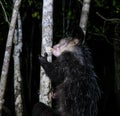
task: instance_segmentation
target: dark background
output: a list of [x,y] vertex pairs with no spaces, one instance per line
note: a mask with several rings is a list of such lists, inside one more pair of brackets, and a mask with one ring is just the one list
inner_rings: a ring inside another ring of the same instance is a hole
[[[98,104],[98,116],[118,116],[120,115],[118,102],[115,85],[115,61],[114,56],[115,50],[114,41],[117,41],[120,46],[120,31],[119,33],[120,25],[120,21],[108,21],[97,15],[96,12],[97,12],[107,19],[115,18],[119,18],[120,10],[120,4],[119,0],[92,0],[91,5],[90,12],[88,22],[86,38],[86,43],[91,50],[96,73],[99,77],[98,82],[102,92],[101,98]],[[40,54],[41,46],[41,33],[42,23],[41,25],[42,19],[42,1],[23,0],[21,5],[20,12],[22,20],[23,38],[23,48],[21,56],[21,70],[23,83],[22,84],[22,90],[24,105],[24,116],[30,116],[32,107],[35,103],[39,101],[38,96],[39,98],[39,85],[40,71],[40,67],[38,59],[38,55]],[[67,34],[69,34],[69,30],[75,25],[79,25],[80,17],[81,10],[82,6],[81,2],[78,2],[78,0],[54,0],[54,4],[53,6],[54,10],[53,15],[54,20],[53,31],[53,43],[56,43],[63,37]],[[5,95],[5,111],[2,112],[6,116],[15,116],[14,110],[14,106],[13,75],[13,57],[11,56],[10,68],[9,69],[7,85]],[[4,53],[5,51],[6,40],[8,32],[9,26],[5,19],[4,13],[1,7],[0,9],[0,66],[0,73],[2,66]],[[7,13],[7,14],[10,21],[12,9],[12,1],[7,1],[1,0]]]

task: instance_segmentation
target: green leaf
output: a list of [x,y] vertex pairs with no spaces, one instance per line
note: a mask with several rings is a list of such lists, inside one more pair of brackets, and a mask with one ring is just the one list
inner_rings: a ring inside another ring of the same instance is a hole
[[116,5],[116,1],[114,0],[113,0],[113,3],[112,3],[114,7]]

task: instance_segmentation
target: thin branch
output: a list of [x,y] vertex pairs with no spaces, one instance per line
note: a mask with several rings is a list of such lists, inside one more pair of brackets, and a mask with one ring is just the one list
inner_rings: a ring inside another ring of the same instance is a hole
[[104,38],[109,44],[113,45],[113,43],[112,43],[108,40],[107,36],[106,36],[103,34],[96,33],[88,32],[90,34],[96,36],[100,36]]
[[88,33],[92,35],[99,36],[106,38],[108,38],[103,34],[96,33],[88,32]]
[[106,21],[120,21],[120,19],[118,18],[114,18],[110,19],[106,18],[99,13],[97,12],[95,13],[101,18]]
[[6,86],[7,80],[7,76],[9,67],[11,52],[12,48],[12,44],[14,32],[16,23],[16,21],[18,14],[19,9],[21,1],[22,0],[16,0],[15,4],[14,5],[12,16],[10,25],[7,39],[5,54],[3,64],[1,76],[0,81],[0,116],[2,115],[2,109],[4,101],[4,97]]
[[78,0],[78,2],[80,2],[81,6],[83,4],[82,0]]
[[113,40],[120,42],[120,37],[119,39],[113,38]]
[[18,13],[18,19],[17,17],[18,23],[17,22],[18,26],[14,33],[14,56],[13,54],[14,62],[14,88],[15,104],[15,110],[16,116],[23,116],[23,107],[22,103],[23,103],[22,99],[22,95],[21,88],[22,90],[21,86],[22,80],[21,76],[20,63],[20,54],[22,50],[22,27],[20,13]]
[[8,17],[4,7],[1,1],[0,2],[0,3],[4,13],[5,19],[8,24],[10,24],[9,19],[8,21]]

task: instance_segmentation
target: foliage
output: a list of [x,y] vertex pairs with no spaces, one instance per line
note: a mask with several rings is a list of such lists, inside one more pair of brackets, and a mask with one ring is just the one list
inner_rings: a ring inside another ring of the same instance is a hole
[[[38,93],[38,89],[36,89],[39,85],[39,64],[37,60],[39,58],[37,57],[40,52],[41,33],[42,5],[42,0],[22,0],[21,9],[20,7],[20,12],[22,20],[23,36],[23,47],[22,58],[21,62],[23,69],[22,68],[23,75],[22,73],[24,83],[25,98],[26,107],[28,107],[27,105],[36,102],[37,97],[36,93]],[[120,41],[120,20],[119,16],[120,12],[120,0],[91,0],[90,12],[88,20],[87,33],[88,31],[88,38],[87,38],[90,42],[93,38],[97,40],[101,39],[105,40],[109,45],[113,44],[114,38],[117,38],[118,44]],[[69,29],[70,25],[72,27],[77,24],[79,24],[81,10],[82,6],[81,1],[84,1],[82,0],[70,0],[54,0],[54,23],[53,27],[54,37],[54,43],[56,43],[60,38],[64,36],[65,32]],[[8,32],[9,24],[11,17],[12,12],[13,4],[12,0],[0,0],[0,53],[0,71],[2,65],[6,40]],[[33,96],[36,99],[32,99],[32,103],[28,103]],[[29,107],[28,111],[30,111]],[[27,92],[30,91],[31,93]],[[9,99],[11,99],[10,96]],[[30,115],[25,115],[28,116]]]
[[[90,16],[90,20],[88,26],[88,31],[92,34],[99,36],[101,36],[101,35],[105,38],[109,40],[110,39],[112,39],[113,42],[113,38],[115,38],[117,32],[117,35],[119,35],[120,35],[119,29],[120,27],[120,21],[119,17],[120,11],[120,5],[119,0],[94,0],[93,2],[92,0],[91,11]],[[117,36],[117,38],[119,37]]]
[[1,0],[0,3],[0,41],[2,41],[5,36],[6,38],[7,32],[6,34],[9,24],[8,26],[11,16],[12,6],[12,2],[10,1],[5,0]]
[[[2,10],[1,16],[5,18],[3,19],[7,22],[9,22],[10,18],[11,18],[11,14],[12,8],[13,3],[10,1],[1,0],[0,2],[1,8],[1,12]],[[1,23],[1,22],[0,21],[0,23]]]
[[[106,19],[110,19],[119,18],[120,10],[120,5],[119,0],[93,0],[91,6],[90,16],[89,19],[88,28],[87,30],[91,33],[96,33],[101,35],[101,34],[105,37],[107,37],[109,34],[109,29],[113,28],[112,32],[112,36],[115,32],[119,34],[119,30],[118,30],[120,26],[120,20],[115,20],[109,21]],[[63,28],[64,28],[68,29],[70,24],[73,25],[77,22],[79,22],[79,18],[78,16],[80,12],[80,8],[78,8],[78,6],[81,7],[80,6],[79,2],[74,1],[70,0],[69,4],[64,3],[64,7],[60,2],[61,1],[56,2],[55,0],[54,11],[54,30],[55,34],[58,38],[61,37]],[[41,1],[33,0],[23,0],[22,2],[21,11],[23,22],[26,17],[30,9],[31,13],[31,18],[36,19],[40,21],[42,16],[41,12],[42,8],[42,3]],[[1,30],[0,32],[7,29],[5,25],[6,25],[6,15],[7,17],[8,17],[8,21],[10,21],[12,8],[12,1],[2,0],[1,1],[3,6],[5,10],[5,12],[4,11],[2,7],[1,8],[0,18],[1,16],[0,23]],[[63,19],[64,17],[65,23],[65,27],[62,27],[63,23],[60,19],[59,21],[58,18]],[[55,5],[57,5],[58,7],[58,3],[61,8],[62,6],[64,9],[64,10],[56,7]],[[57,28],[59,27],[61,28],[58,32]],[[0,37],[1,39],[1,34],[3,33],[0,33]],[[105,19],[101,18],[104,17]],[[58,14],[56,13],[57,11],[58,13]],[[75,5],[76,7],[74,7]],[[99,24],[98,22],[99,20]],[[101,15],[98,15],[99,14]],[[74,24],[71,24],[72,23]]]
[[21,7],[21,12],[25,14],[28,9],[31,9],[32,11],[31,15],[33,19],[34,18],[35,19],[40,20],[41,16],[41,12],[40,12],[42,8],[42,2],[41,1],[33,0],[26,0],[28,1],[24,0],[23,1],[23,3]]

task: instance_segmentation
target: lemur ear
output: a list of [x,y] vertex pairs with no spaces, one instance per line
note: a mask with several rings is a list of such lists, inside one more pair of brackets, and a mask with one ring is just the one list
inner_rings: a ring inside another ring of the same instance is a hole
[[76,38],[80,40],[80,43],[82,43],[84,39],[84,33],[82,29],[78,26],[75,26],[72,32],[72,38]]
[[78,45],[80,41],[78,41],[80,40],[76,38],[72,41],[74,41],[74,45]]

